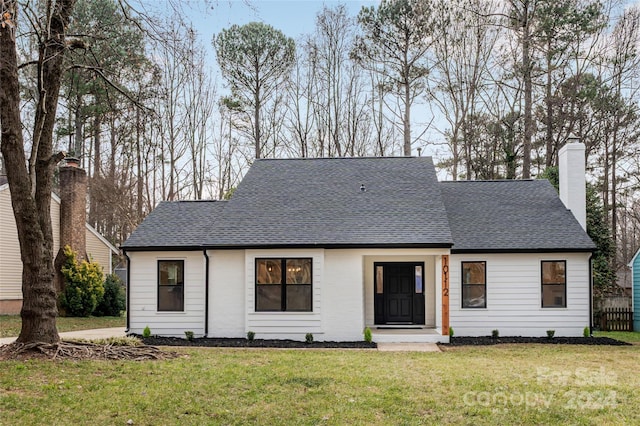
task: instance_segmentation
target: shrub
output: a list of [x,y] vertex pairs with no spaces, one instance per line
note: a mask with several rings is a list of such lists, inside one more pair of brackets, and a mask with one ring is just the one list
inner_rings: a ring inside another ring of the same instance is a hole
[[99,316],[121,316],[126,307],[126,296],[120,278],[114,274],[108,274],[104,284],[104,296],[96,308],[94,315]]
[[311,333],[307,333],[305,336],[305,340],[307,344],[313,343],[314,339],[313,334]]
[[83,317],[88,317],[94,312],[98,304],[104,296],[103,275],[102,268],[97,262],[84,260],[79,263],[76,258],[78,254],[65,245],[64,250],[66,260],[61,270],[65,281],[65,287],[60,297],[61,306],[66,312],[66,316]]
[[583,337],[587,338],[591,336],[590,328],[589,326],[585,326],[583,330]]
[[372,332],[370,328],[368,327],[367,326],[364,330],[364,341],[368,343],[371,343],[372,341]]
[[548,330],[546,331],[547,337],[548,338],[550,339],[553,338],[555,334],[555,330]]
[[151,331],[148,325],[143,329],[143,337],[145,338],[149,338],[151,335]]
[[496,339],[499,338],[499,331],[498,329],[494,329],[493,331],[492,329],[492,338]]
[[453,327],[449,327],[449,333],[448,333],[450,338],[454,337],[454,331]]
[[251,331],[248,331],[247,334],[247,340],[249,341],[253,341],[255,338],[255,332]]
[[194,337],[194,332],[192,331],[185,331],[185,335],[187,340],[189,341],[193,341]]

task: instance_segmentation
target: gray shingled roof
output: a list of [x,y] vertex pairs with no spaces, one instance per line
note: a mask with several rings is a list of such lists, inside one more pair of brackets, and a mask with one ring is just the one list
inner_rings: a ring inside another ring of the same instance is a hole
[[[420,246],[449,247],[452,243],[445,210],[439,193],[435,171],[431,158],[366,158],[258,160],[252,165],[204,244],[212,246]],[[366,191],[361,191],[361,185],[365,185]]]
[[596,247],[571,213],[560,200],[555,189],[547,180],[512,180],[510,181],[474,181],[440,182],[440,188],[447,211],[454,244],[451,251],[589,251]]
[[222,211],[226,203],[225,201],[163,201],[147,216],[121,247],[126,248],[140,247],[185,248],[194,248],[201,247],[205,237]]
[[161,202],[122,246],[126,249],[165,248],[298,247],[451,247],[454,252],[513,251],[590,251],[595,246],[560,200],[554,188],[546,180],[438,182],[431,158],[373,158],[257,160],[250,169],[229,202],[212,201]]

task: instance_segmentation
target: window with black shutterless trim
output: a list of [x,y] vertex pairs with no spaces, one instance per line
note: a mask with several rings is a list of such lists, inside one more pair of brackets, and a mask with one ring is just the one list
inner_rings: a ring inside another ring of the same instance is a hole
[[566,308],[566,261],[563,260],[559,261],[541,261],[541,304],[542,308]]
[[158,302],[157,307],[158,311],[184,311],[184,260],[158,260]]
[[312,312],[312,258],[257,258],[255,262],[255,311],[279,311]]
[[486,261],[475,261],[473,262],[462,262],[462,308],[486,308]]

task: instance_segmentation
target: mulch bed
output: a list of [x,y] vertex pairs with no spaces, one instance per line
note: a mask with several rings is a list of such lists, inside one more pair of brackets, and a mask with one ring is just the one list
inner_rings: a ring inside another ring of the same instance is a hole
[[621,341],[607,337],[555,337],[551,338],[543,337],[502,337],[494,338],[490,336],[484,336],[482,337],[452,337],[449,344],[440,344],[446,346],[494,345],[499,344],[530,343],[539,344],[561,344],[584,345],[599,345],[622,346],[632,345],[626,342]]
[[255,339],[252,341],[242,338],[195,338],[191,340],[175,337],[166,337],[154,336],[145,338],[139,335],[134,336],[141,339],[144,344],[155,346],[178,346],[201,347],[226,347],[249,348],[311,348],[315,349],[328,348],[357,349],[367,349],[376,348],[377,346],[375,342],[368,343],[364,341],[346,342],[316,341],[309,343],[300,341],[267,339]]
[[[212,347],[261,348],[288,348],[292,349],[309,348],[373,349],[378,347],[375,342],[368,343],[363,341],[347,342],[320,341],[309,343],[291,340],[261,339],[248,340],[244,338],[196,338],[189,340],[183,338],[154,336],[146,338],[136,335],[145,345],[160,346]],[[546,337],[504,337],[494,338],[489,336],[481,337],[453,337],[448,344],[439,344],[443,346],[475,346],[505,344],[554,344],[628,346],[632,344],[607,337],[555,337],[550,339]]]

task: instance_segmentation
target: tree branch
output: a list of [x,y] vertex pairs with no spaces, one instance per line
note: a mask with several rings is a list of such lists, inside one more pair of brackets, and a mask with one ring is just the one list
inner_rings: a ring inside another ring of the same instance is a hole
[[145,110],[148,112],[154,112],[153,108],[148,108],[137,100],[132,97],[128,92],[120,87],[109,79],[100,68],[94,66],[86,65],[73,65],[67,69],[83,69],[95,72],[99,76],[110,86],[124,96],[130,101],[135,104],[139,108]]

